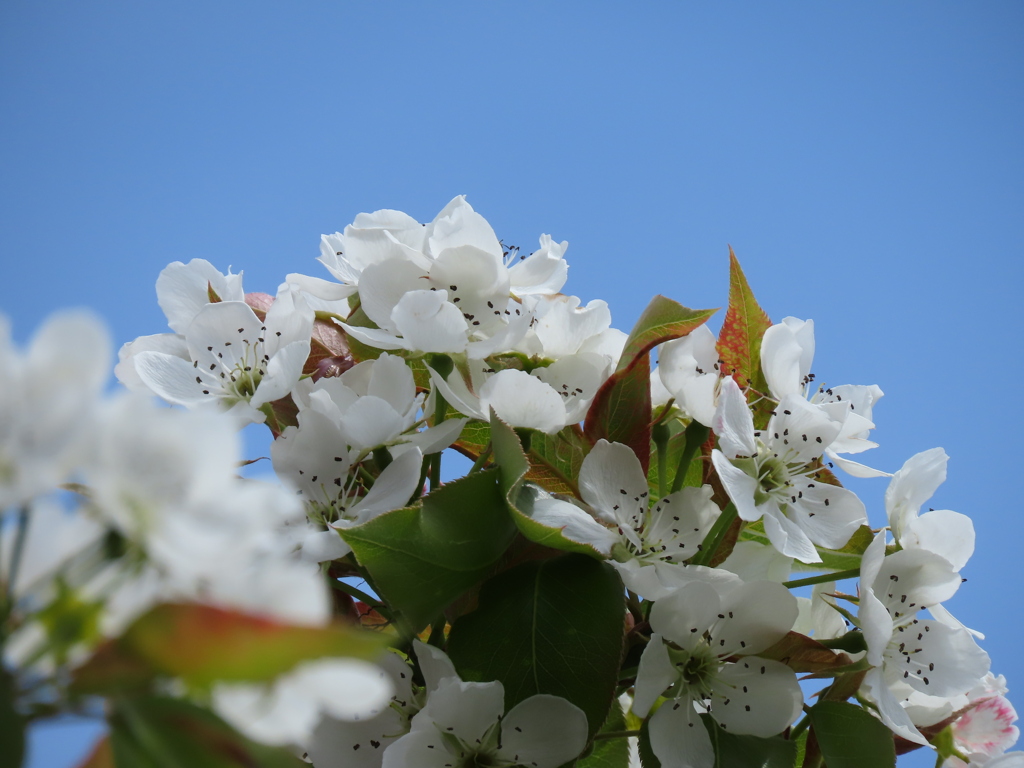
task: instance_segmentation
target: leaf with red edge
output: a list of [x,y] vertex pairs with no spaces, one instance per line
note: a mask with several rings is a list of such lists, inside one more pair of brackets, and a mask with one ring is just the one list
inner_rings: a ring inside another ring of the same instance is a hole
[[584,434],[592,444],[603,438],[609,441],[622,443],[630,447],[637,456],[646,475],[650,459],[651,427],[650,358],[644,351],[628,368],[616,372],[602,385],[589,408],[584,425]]
[[103,736],[94,746],[89,755],[76,768],[116,768],[114,761],[113,751],[109,736]]
[[285,624],[261,617],[200,604],[164,604],[155,607],[134,622],[118,640],[106,645],[74,673],[73,689],[84,693],[99,692],[126,687],[135,688],[153,676],[178,676],[193,685],[204,686],[216,681],[257,681],[270,679],[292,668],[302,661],[330,656],[351,656],[372,660],[385,644],[379,635],[348,626],[311,627]]
[[735,255],[730,246],[730,287],[728,310],[719,336],[717,348],[723,364],[723,375],[733,375],[741,386],[751,385],[761,392],[767,389],[761,369],[760,358],[761,341],[765,331],[772,325],[771,320],[757,302]]
[[796,672],[821,672],[850,665],[851,659],[846,654],[838,653],[807,636],[796,632],[791,631],[774,645],[756,655],[760,657],[778,661],[788,666]]
[[657,295],[653,298],[639,318],[629,335],[617,367],[617,371],[622,371],[629,367],[637,358],[647,353],[654,347],[664,342],[687,335],[693,330],[703,324],[715,313],[718,309],[693,310],[661,295]]
[[244,301],[262,321],[265,317],[276,298],[265,293],[254,292],[245,294]]
[[289,426],[298,426],[297,418],[298,408],[290,394],[278,400],[266,404],[259,409],[267,416],[266,423],[275,439]]

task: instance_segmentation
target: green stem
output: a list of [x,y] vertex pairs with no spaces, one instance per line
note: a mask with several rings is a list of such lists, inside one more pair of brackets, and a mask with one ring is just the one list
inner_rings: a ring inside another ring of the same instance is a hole
[[855,568],[842,571],[834,572],[806,578],[783,582],[783,586],[791,589],[804,586],[807,586],[860,576],[860,568]]
[[706,565],[710,564],[723,541],[730,527],[737,516],[737,511],[735,506],[731,501],[721,513],[701,545],[701,549],[691,562],[698,565]]
[[373,450],[373,457],[379,471],[382,472],[392,461],[392,457],[389,450],[385,447],[378,447]]
[[622,730],[620,731],[611,731],[599,733],[594,736],[594,741],[618,738],[640,737],[641,731],[639,730]]
[[[790,731],[788,738],[790,741],[794,741],[810,726],[810,718],[808,713]],[[803,709],[807,710],[806,705]]]
[[658,488],[659,498],[664,498],[666,494],[667,484],[668,445],[670,437],[670,432],[668,427],[664,423],[658,422],[652,429],[652,439],[655,444],[657,452],[658,470]]
[[709,428],[696,421],[692,421],[685,431],[685,442],[670,492],[675,493],[682,488],[691,462],[695,454],[707,440],[710,432]]
[[376,610],[384,616],[387,609],[385,605],[368,594],[345,582],[333,578],[328,580],[332,587],[349,595],[357,599]]
[[475,461],[467,474],[472,474],[482,469],[487,462],[492,452],[493,446],[490,441],[480,455]]
[[[427,359],[428,365],[436,371],[444,380],[454,371],[454,363],[448,355],[442,354],[432,354]],[[443,450],[431,456],[429,476],[431,492],[441,484],[441,461]],[[435,386],[433,392],[435,400],[435,408],[433,425],[437,426],[443,422],[447,411],[447,403],[439,390]]]

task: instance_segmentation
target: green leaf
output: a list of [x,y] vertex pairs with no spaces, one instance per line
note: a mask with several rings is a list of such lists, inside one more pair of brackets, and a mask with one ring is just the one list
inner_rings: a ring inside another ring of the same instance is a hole
[[723,373],[734,376],[741,386],[751,385],[760,392],[766,392],[767,388],[761,368],[760,355],[761,344],[764,333],[773,323],[757,302],[735,255],[730,246],[730,285],[728,309],[719,335],[717,348],[723,365]]
[[719,727],[710,715],[704,714],[701,718],[714,746],[716,759],[715,768],[793,768],[797,750],[795,743],[779,737],[765,738],[747,735],[731,734]]
[[105,644],[83,665],[75,671],[73,685],[75,692],[90,693],[139,688],[155,676],[179,677],[196,686],[206,686],[215,681],[255,681],[268,680],[306,660],[330,656],[352,656],[373,660],[385,645],[381,637],[353,626],[308,627],[284,624],[260,617],[200,604],[163,604],[152,609],[134,622],[119,639]]
[[845,702],[822,701],[810,708],[811,727],[828,768],[895,768],[896,758],[892,732],[881,722],[860,707]]
[[286,749],[268,747],[254,742],[240,735],[213,713],[185,701],[164,697],[142,697],[118,700],[110,717],[111,731],[110,742],[116,768],[301,768],[305,764]]
[[12,768],[19,768],[24,760],[25,748],[25,731],[26,723],[24,717],[15,709],[15,699],[16,689],[15,682],[12,676],[4,667],[0,665],[0,742],[3,746],[3,765]]
[[448,652],[460,675],[468,681],[500,681],[504,685],[506,709],[539,692],[564,697],[586,713],[592,736],[603,724],[614,699],[624,635],[624,590],[616,571],[608,565],[583,555],[571,554],[552,559],[524,563],[487,581],[481,590],[478,609],[456,620],[449,636]]
[[[576,768],[628,768],[629,760],[629,747],[627,738],[613,738],[596,741],[590,755],[577,761]],[[619,703],[615,701],[599,733],[606,733],[626,730],[624,713]]]
[[500,420],[492,410],[491,417],[491,434],[493,442],[495,460],[500,469],[500,484],[510,512],[517,527],[526,538],[540,545],[567,552],[577,552],[604,560],[604,556],[592,547],[564,537],[561,528],[545,525],[533,519],[532,512],[535,491],[531,488],[523,488],[523,479],[528,476],[529,464],[518,437],[513,429]]
[[645,354],[636,358],[629,366],[614,373],[599,389],[587,413],[583,433],[592,444],[603,438],[609,441],[622,443],[630,447],[637,457],[646,476],[650,460],[651,428],[650,358]]
[[649,725],[650,720],[648,719],[643,723],[638,741],[639,752],[643,768],[661,768],[661,764],[654,752],[650,742]]
[[408,631],[417,631],[434,619],[446,606],[484,578],[512,541],[516,528],[507,512],[497,469],[490,469],[447,483],[412,506],[387,513],[358,526],[341,531],[341,535],[352,548],[358,560],[369,572],[378,594],[401,615]]
[[707,321],[718,309],[694,310],[658,294],[653,298],[640,317],[630,333],[617,367],[620,371],[629,367],[637,358],[646,354],[655,346],[664,342],[684,336]]
[[[591,449],[591,445],[584,436],[578,425],[569,425],[553,435],[533,432],[527,457],[529,462],[526,478],[552,493],[569,493],[578,496],[577,480],[583,459]],[[459,439],[452,447],[475,461],[486,449],[491,440],[490,427],[482,422],[473,419],[464,428]]]

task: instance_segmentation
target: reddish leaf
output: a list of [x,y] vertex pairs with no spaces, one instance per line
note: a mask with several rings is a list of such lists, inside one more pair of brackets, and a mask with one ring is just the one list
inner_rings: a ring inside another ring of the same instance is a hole
[[650,458],[651,428],[650,359],[645,351],[635,358],[630,366],[613,374],[602,386],[592,402],[585,421],[584,433],[592,444],[603,438],[612,442],[619,442],[631,447],[637,456],[646,476]]
[[728,309],[718,340],[718,352],[724,366],[723,373],[733,375],[741,386],[752,385],[763,392],[766,388],[761,371],[760,358],[761,341],[764,333],[771,325],[771,320],[757,302],[735,255],[730,246],[730,288]]
[[195,685],[205,685],[217,680],[250,681],[270,679],[304,661],[329,656],[351,656],[373,659],[384,643],[380,637],[353,627],[336,626],[316,627],[290,625],[255,616],[199,604],[163,604],[152,609],[134,622],[120,639],[107,646],[75,672],[75,689],[82,691],[106,690],[110,683],[133,682],[144,664],[153,674],[180,677]]
[[314,379],[335,376],[339,376],[354,365],[354,360],[349,348],[347,338],[340,327],[328,319],[318,317],[313,326],[310,353],[303,368],[303,373],[312,375]]
[[787,665],[796,672],[821,672],[849,665],[852,660],[845,654],[835,652],[809,637],[796,632],[790,631],[786,636],[769,648],[757,654],[757,656],[778,661]]
[[245,303],[249,305],[261,320],[265,318],[266,313],[272,305],[275,299],[270,294],[254,292],[245,294]]
[[264,405],[260,409],[267,417],[266,423],[275,439],[289,426],[298,426],[297,418],[298,408],[290,394],[283,398]]
[[104,735],[94,746],[91,752],[77,768],[115,768],[113,753],[109,737]]
[[631,331],[618,364],[618,371],[622,371],[632,365],[635,360],[649,352],[654,346],[670,340],[684,336],[707,321],[718,309],[694,310],[658,294],[650,302]]

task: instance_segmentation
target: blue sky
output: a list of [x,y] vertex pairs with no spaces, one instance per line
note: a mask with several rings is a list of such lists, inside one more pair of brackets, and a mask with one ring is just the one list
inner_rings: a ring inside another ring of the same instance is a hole
[[[1014,691],[1024,691],[1024,664],[1019,655],[1022,518],[1016,487],[1021,459],[1021,292],[1024,243],[1024,6],[1017,2],[785,3],[505,3],[197,2],[151,3],[5,0],[0,12],[0,310],[12,317],[20,340],[57,307],[92,306],[106,318],[118,342],[165,330],[152,285],[167,262],[198,257],[245,272],[247,289],[272,291],[289,271],[328,276],[315,261],[320,233],[341,229],[359,212],[390,206],[428,220],[455,194],[466,194],[506,241],[531,250],[541,232],[569,241],[570,293],[609,301],[617,326],[628,329],[651,296],[660,292],[691,306],[722,306],[727,290],[727,245],[732,244],[768,314],[815,319],[818,345],[815,373],[829,383],[878,383],[887,395],[876,410],[878,448],[869,459],[892,472],[915,452],[942,445],[951,456],[949,479],[931,503],[973,516],[980,544],[952,610],[989,636],[984,645]],[[88,740],[77,730],[39,732],[32,768],[65,768]],[[860,486],[875,525],[882,522],[883,482]]]

